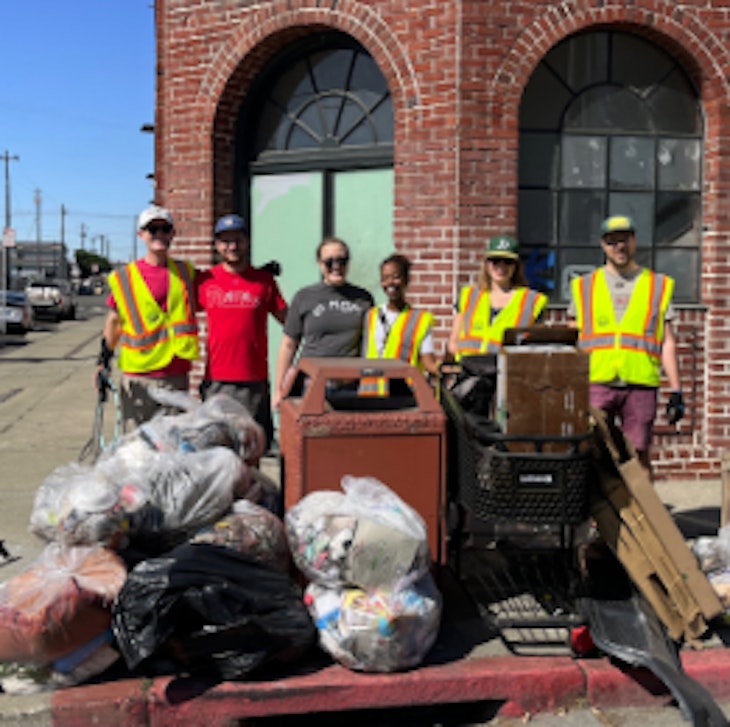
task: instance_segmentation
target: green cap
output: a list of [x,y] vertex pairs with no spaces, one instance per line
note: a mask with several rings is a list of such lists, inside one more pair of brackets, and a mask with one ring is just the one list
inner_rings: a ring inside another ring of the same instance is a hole
[[488,242],[485,254],[485,258],[498,258],[519,259],[518,248],[518,243],[516,239],[506,234],[493,236]]
[[614,215],[605,219],[601,226],[601,232],[602,236],[616,232],[635,232],[635,226],[632,218],[625,215]]

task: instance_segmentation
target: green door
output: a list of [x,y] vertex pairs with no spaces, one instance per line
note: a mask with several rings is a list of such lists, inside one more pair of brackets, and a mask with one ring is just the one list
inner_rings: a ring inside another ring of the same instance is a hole
[[[283,268],[277,283],[288,303],[299,288],[318,282],[319,272],[315,258],[316,247],[325,234],[333,234],[345,240],[351,248],[352,258],[348,277],[351,282],[366,288],[380,300],[384,299],[379,284],[379,262],[393,251],[393,169],[368,169],[337,172],[320,171],[252,176],[250,191],[250,206],[253,265],[261,265],[270,260],[278,260]],[[273,382],[282,329],[277,322],[269,318],[269,376]]]

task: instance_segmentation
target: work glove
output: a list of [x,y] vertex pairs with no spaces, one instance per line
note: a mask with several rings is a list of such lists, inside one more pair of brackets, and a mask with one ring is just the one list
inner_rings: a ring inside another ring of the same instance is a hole
[[263,265],[260,269],[270,273],[274,276],[279,276],[281,273],[281,266],[279,262],[275,260],[272,260]]
[[670,424],[676,424],[679,420],[683,418],[685,410],[685,405],[683,399],[682,391],[673,391],[670,395],[666,408],[666,415]]

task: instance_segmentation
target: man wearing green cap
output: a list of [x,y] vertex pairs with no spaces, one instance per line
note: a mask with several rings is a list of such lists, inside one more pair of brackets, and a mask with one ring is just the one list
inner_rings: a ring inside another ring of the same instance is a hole
[[506,234],[490,237],[479,274],[478,286],[465,286],[460,292],[447,350],[459,361],[463,356],[496,352],[501,346],[504,332],[507,328],[528,326],[541,316],[547,302],[546,296],[528,288],[520,258],[516,239]]
[[641,463],[650,472],[649,446],[657,405],[657,395],[663,368],[672,391],[666,411],[669,422],[675,425],[684,414],[684,404],[680,385],[675,336],[671,324],[674,314],[671,302],[675,281],[670,277],[642,267],[635,261],[636,247],[635,224],[629,216],[613,215],[603,221],[601,243],[606,263],[590,273],[571,280],[572,300],[567,314],[580,330],[579,345],[590,354],[590,400],[592,405],[619,419],[624,432],[636,449]]

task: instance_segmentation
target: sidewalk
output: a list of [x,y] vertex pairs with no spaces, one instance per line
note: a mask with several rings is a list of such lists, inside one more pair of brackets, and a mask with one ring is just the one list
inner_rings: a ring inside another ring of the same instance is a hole
[[[659,682],[646,672],[623,671],[604,658],[579,660],[566,656],[513,656],[488,629],[448,574],[442,586],[448,595],[442,632],[424,667],[401,674],[359,674],[324,660],[278,678],[212,685],[193,679],[128,679],[26,696],[0,695],[0,725],[27,724],[173,725],[182,723],[233,724],[245,719],[325,712],[344,712],[366,708],[489,702],[494,713],[509,715],[540,712],[579,704],[606,707],[665,704],[672,700]],[[63,322],[59,334],[35,334],[28,344],[0,348],[0,466],[4,494],[0,520],[0,538],[17,561],[0,567],[2,581],[26,568],[44,545],[26,530],[36,488],[55,467],[75,461],[91,432],[96,401],[92,380],[102,318],[83,321]],[[714,481],[657,483],[657,489],[687,537],[716,534],[719,520],[720,482]],[[730,700],[730,652],[713,636],[698,650],[683,649],[682,658],[686,672],[706,687],[718,701]],[[278,477],[277,460],[267,459],[263,466],[268,475]]]

